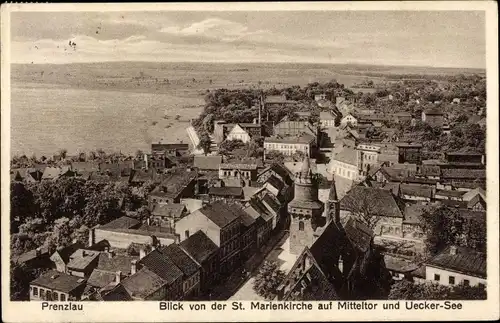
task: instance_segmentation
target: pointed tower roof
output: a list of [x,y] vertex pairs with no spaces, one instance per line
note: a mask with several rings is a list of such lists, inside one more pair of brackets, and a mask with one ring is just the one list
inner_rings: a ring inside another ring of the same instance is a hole
[[338,197],[336,187],[335,178],[335,174],[333,174],[332,181],[329,193],[329,198],[327,198],[331,201],[337,201],[338,199]]

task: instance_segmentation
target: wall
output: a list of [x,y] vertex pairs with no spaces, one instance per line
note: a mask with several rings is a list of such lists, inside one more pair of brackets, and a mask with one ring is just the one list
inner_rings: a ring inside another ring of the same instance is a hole
[[[313,244],[314,238],[314,231],[311,225],[311,217],[307,217],[296,215],[291,215],[290,234],[290,253],[292,254],[299,255],[303,250],[305,246],[309,247]],[[303,224],[303,231],[299,228],[301,221]]]
[[[126,249],[132,242],[142,244],[147,244],[151,243],[151,236],[130,233],[110,231],[105,230],[96,228],[95,231],[95,241],[108,240],[112,248]],[[157,237],[160,243],[164,246],[170,245],[176,241],[167,238]],[[154,236],[154,231],[150,233]]]
[[332,164],[332,172],[344,178],[346,178],[352,180],[358,180],[358,169],[356,165],[352,165],[335,160],[334,160]]
[[302,152],[308,156],[310,156],[310,152],[311,148],[309,144],[297,143],[283,143],[265,142],[264,144],[264,148],[265,152],[273,151],[277,151],[282,153],[282,154],[290,156],[294,154],[298,151]]
[[[60,292],[52,289],[48,289],[48,288],[35,285],[30,285],[30,301],[43,301],[47,300],[46,296],[46,294],[48,290],[51,294],[53,294],[57,293],[57,301],[61,301],[61,300],[62,295],[65,299],[64,301],[68,301],[70,297],[71,296],[67,293]],[[44,295],[43,299],[41,296],[41,290],[43,290],[44,294]],[[37,295],[34,294],[35,289],[37,291]],[[55,301],[54,297],[52,297],[51,300]]]
[[220,228],[203,214],[198,209],[192,213],[181,219],[176,223],[176,232],[180,237],[180,241],[186,240],[185,231],[188,230],[190,235],[194,234],[199,230],[203,231],[219,248],[221,244]]
[[449,277],[451,276],[455,277],[455,285],[459,284],[465,279],[469,280],[472,287],[481,283],[486,285],[486,279],[476,277],[455,272],[438,268],[433,267],[429,265],[426,265],[426,280],[436,282],[438,282],[434,280],[434,274],[440,275],[440,279],[439,284],[449,286]]

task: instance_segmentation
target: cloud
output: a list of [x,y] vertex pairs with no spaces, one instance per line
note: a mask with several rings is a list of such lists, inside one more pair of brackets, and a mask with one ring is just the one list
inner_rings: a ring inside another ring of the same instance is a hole
[[247,26],[240,23],[218,18],[209,18],[202,21],[193,23],[187,27],[181,28],[177,26],[171,26],[163,27],[160,31],[167,34],[183,36],[200,36],[227,41],[233,41],[249,35],[267,34],[268,32],[262,30],[250,31]]

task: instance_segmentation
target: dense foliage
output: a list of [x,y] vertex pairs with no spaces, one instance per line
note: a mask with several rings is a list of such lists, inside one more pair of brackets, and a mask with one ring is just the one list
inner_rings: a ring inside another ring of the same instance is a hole
[[486,219],[467,219],[460,215],[458,210],[454,208],[450,208],[446,206],[441,206],[433,210],[427,210],[422,215],[424,222],[423,229],[427,236],[426,243],[427,250],[433,255],[449,245],[454,245],[472,248],[482,252],[486,252]]
[[393,284],[390,291],[388,299],[393,300],[484,300],[487,296],[485,287],[481,285],[475,286],[466,286],[462,284],[454,286],[446,286],[433,283],[426,283],[416,284],[410,281],[404,279]]
[[147,182],[141,187],[131,187],[125,183],[103,183],[68,177],[64,177],[54,181],[45,181],[34,183],[27,183],[15,182],[11,183],[11,218],[16,224],[11,235],[11,248],[13,254],[19,254],[43,245],[48,246],[63,246],[75,239],[85,239],[89,227],[107,222],[127,213],[129,215],[144,216],[147,194],[152,188],[152,183]]
[[268,300],[272,300],[276,297],[277,293],[277,289],[285,277],[285,273],[279,269],[279,265],[275,262],[268,262],[266,261],[260,269],[258,274],[255,279],[253,287],[254,291],[259,295],[263,297]]

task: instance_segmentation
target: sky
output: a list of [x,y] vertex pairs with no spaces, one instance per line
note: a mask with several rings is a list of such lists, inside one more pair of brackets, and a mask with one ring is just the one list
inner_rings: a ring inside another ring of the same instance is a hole
[[164,11],[160,12],[12,12],[11,17],[11,62],[16,63],[66,63],[111,61],[196,62],[255,62],[361,64],[485,68],[485,14],[479,11],[269,11],[241,11],[229,12],[213,11],[185,12]]

